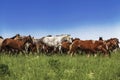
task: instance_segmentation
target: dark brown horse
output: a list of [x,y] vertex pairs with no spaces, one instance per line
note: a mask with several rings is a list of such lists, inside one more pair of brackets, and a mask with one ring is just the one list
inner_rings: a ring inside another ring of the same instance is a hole
[[119,48],[119,39],[116,38],[112,38],[107,40],[106,41],[108,48],[109,52],[115,51],[114,50]]
[[22,40],[18,40],[10,39],[8,38],[4,40],[2,44],[2,48],[8,51],[17,51],[18,54],[21,50],[22,54],[24,49],[25,51],[25,47],[26,43],[31,43],[32,45],[33,42],[31,36],[26,36],[28,37],[24,37]]

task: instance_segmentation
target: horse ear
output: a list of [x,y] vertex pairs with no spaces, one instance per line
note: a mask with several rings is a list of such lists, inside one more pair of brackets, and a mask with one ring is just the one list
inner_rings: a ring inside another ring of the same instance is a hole
[[28,36],[31,37],[31,35]]
[[20,34],[16,34],[16,36],[20,36]]

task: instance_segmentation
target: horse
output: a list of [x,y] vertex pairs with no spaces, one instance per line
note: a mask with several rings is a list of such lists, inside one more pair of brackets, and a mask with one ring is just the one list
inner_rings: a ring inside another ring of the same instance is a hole
[[62,41],[66,41],[65,40],[68,42],[72,43],[71,36],[67,34],[63,34],[65,35],[60,35],[48,37],[49,36],[43,37],[41,39],[42,43],[50,47],[54,47],[54,53],[58,47],[59,49],[59,53],[61,51],[61,47],[62,43],[61,45]]
[[105,41],[107,44],[109,52],[111,52],[118,49],[119,47],[119,39],[115,38],[111,38]]
[[69,50],[69,46],[72,44],[70,42],[64,41],[60,44],[62,44],[61,47],[61,53],[67,53]]
[[30,35],[25,37],[21,40],[16,40],[8,38],[4,40],[2,44],[2,48],[8,51],[17,51],[18,54],[20,52],[25,53],[22,51],[26,49],[25,48],[26,43],[31,43],[32,45],[33,42],[31,36]]
[[30,51],[40,53],[40,50],[42,53],[43,48],[43,44],[41,43],[41,39],[34,39],[34,37],[32,38],[33,40],[33,44],[30,45],[29,50]]
[[2,48],[2,43],[4,39],[2,38],[4,37],[0,36],[0,53],[2,50],[1,46]]
[[[62,44],[61,47],[61,53],[68,53],[70,45],[71,45],[71,43],[66,41],[64,41],[60,44]],[[78,38],[73,38],[75,39],[71,38],[72,40],[72,42],[76,40],[81,40]]]
[[93,40],[76,40],[70,45],[69,54],[71,54],[72,57],[74,53],[75,55],[75,51],[76,53],[77,49],[80,49],[83,53],[83,51],[88,54],[88,58],[90,55],[90,53],[92,53],[96,56],[95,54],[98,52],[101,52],[105,54],[103,55],[108,55],[109,54],[107,50],[107,46],[105,42],[101,41]]

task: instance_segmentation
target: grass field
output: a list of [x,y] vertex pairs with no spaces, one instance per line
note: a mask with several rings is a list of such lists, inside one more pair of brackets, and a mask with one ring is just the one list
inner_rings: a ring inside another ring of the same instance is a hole
[[111,58],[107,57],[104,57],[100,56],[94,57],[92,56],[88,58],[84,55],[77,55],[73,57],[72,57],[68,55],[54,55],[50,56],[42,55],[26,55],[28,56],[20,55],[16,56],[4,55],[0,55],[0,64],[3,64],[3,66],[7,66],[7,68],[1,67],[0,72],[0,80],[120,80],[120,53],[119,51],[116,53],[112,53],[112,54]]

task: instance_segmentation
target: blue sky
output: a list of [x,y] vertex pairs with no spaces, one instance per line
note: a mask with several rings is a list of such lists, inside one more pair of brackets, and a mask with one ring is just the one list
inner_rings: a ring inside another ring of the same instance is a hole
[[104,38],[116,37],[120,38],[120,31],[119,33],[120,27],[120,0],[0,0],[0,35],[2,35],[4,37],[9,37],[13,36],[18,33],[19,33],[22,35],[29,35],[29,34],[37,38],[48,35],[49,34],[53,35],[62,34],[71,34],[71,36],[76,37],[78,37],[82,39],[96,39],[100,37],[98,36],[102,36]]

